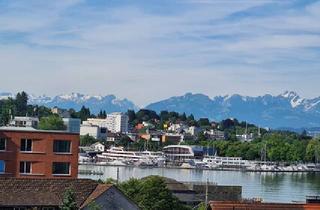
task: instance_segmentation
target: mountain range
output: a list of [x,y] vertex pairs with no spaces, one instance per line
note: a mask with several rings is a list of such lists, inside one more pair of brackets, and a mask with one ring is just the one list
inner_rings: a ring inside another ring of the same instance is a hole
[[[236,118],[242,121],[247,121],[265,127],[275,128],[284,127],[300,128],[303,127],[320,127],[320,97],[309,99],[302,98],[296,93],[292,91],[287,91],[282,94],[274,96],[269,94],[257,97],[243,96],[238,94],[223,96],[218,96],[211,98],[203,94],[196,94],[188,93],[182,96],[177,96],[149,104],[145,108],[159,112],[163,110],[174,111],[181,113],[192,114],[197,118],[207,117],[208,119],[219,121],[228,118]],[[125,112],[129,109],[137,110],[140,108],[131,101],[127,99],[118,99],[115,95],[97,96],[93,96],[76,93],[59,95],[53,97],[29,95],[29,103],[32,104],[44,105],[49,107],[72,108],[79,110],[82,105],[89,107],[93,113],[97,113],[101,110],[106,110],[107,113],[114,112]],[[0,99],[9,97],[13,97],[12,93],[0,93]]]

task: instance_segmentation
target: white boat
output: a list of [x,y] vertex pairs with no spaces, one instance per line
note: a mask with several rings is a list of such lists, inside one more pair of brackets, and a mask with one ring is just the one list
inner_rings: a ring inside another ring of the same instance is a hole
[[104,151],[101,155],[97,155],[100,161],[105,161],[103,160],[109,161],[113,161],[117,160],[122,162],[128,165],[135,164],[135,165],[139,164],[144,165],[155,165],[157,162],[159,158],[163,156],[162,152],[142,151],[143,152],[137,151],[125,151],[123,147],[112,147],[105,152]]
[[109,160],[129,160],[138,161],[141,157],[141,156],[138,152],[130,151],[126,151],[122,148],[124,147],[112,147],[109,149],[107,149],[107,151],[102,153],[101,155],[97,155],[98,157],[104,159],[102,158]]
[[245,160],[241,160],[243,159],[240,157],[222,157],[218,156],[214,155],[216,156],[206,156],[203,158],[203,162],[210,168],[217,168],[221,167],[221,168],[225,167],[232,168],[242,168],[246,167],[250,165],[249,161]]

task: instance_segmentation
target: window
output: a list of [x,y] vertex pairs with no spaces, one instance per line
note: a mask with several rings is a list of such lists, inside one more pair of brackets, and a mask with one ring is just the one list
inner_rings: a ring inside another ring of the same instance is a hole
[[31,172],[31,164],[32,166],[31,162],[30,162],[22,161],[24,162],[20,162],[20,173],[25,174],[30,174]]
[[0,138],[0,151],[5,151],[6,149],[6,139],[4,138]]
[[3,173],[5,173],[5,161],[4,160],[0,160],[0,174]]
[[103,134],[107,133],[107,128],[100,128],[100,133],[104,133]]
[[70,141],[60,140],[56,140],[54,141],[53,152],[60,153],[71,153],[70,147],[71,143]]
[[64,162],[54,162],[53,165],[52,170],[52,174],[61,175],[69,175],[70,173],[70,163]]
[[21,139],[20,151],[32,151],[32,140],[30,139]]

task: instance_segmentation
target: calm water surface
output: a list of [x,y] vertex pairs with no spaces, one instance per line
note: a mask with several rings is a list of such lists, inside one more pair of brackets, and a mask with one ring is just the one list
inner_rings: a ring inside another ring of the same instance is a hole
[[[220,185],[238,185],[243,187],[242,198],[251,198],[256,197],[263,198],[264,201],[281,202],[305,201],[305,196],[310,195],[320,195],[320,173],[281,173],[259,172],[224,171],[199,170],[179,169],[153,168],[121,167],[119,167],[119,177],[121,181],[127,180],[132,177],[139,178],[145,177],[151,175],[157,175],[172,178],[179,181],[194,182],[198,181],[205,182],[208,178],[210,182],[214,182]],[[102,171],[104,175],[79,175],[80,178],[86,178],[106,180],[108,178],[116,179],[117,175],[117,166],[112,166],[79,165],[79,170],[87,170]]]

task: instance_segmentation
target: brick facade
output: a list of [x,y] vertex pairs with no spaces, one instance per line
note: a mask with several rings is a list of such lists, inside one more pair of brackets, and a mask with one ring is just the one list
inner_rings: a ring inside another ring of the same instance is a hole
[[[41,131],[37,130],[27,131],[12,130],[8,129],[9,130],[0,130],[0,138],[6,138],[6,148],[4,151],[0,151],[0,161],[5,161],[5,173],[0,173],[0,177],[33,178],[77,178],[78,170],[78,158],[79,136],[78,134],[59,132]],[[70,152],[66,153],[54,153],[53,148],[54,140],[63,140],[71,142],[70,148]],[[70,174],[58,175],[52,175],[53,162],[62,162],[70,164],[69,170]],[[21,139],[32,139],[32,151],[20,151]],[[20,173],[20,162],[23,161],[31,162],[31,173],[27,174]]]

